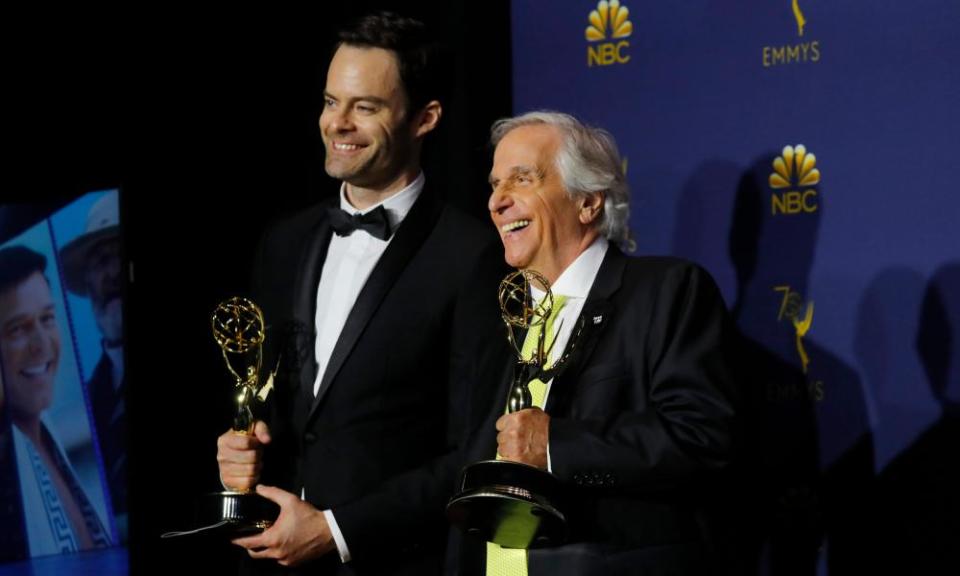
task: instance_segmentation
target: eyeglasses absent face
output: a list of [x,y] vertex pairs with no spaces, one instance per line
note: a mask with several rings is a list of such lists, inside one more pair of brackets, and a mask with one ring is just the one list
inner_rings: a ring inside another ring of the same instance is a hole
[[35,418],[52,403],[54,383],[60,357],[60,334],[50,287],[45,277],[39,272],[35,272],[25,280],[0,295],[0,356],[3,366],[3,378],[12,414],[15,420],[23,418]]

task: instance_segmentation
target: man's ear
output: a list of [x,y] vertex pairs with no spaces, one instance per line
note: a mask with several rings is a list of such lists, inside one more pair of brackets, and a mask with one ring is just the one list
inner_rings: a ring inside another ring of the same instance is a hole
[[439,101],[433,100],[428,103],[418,112],[414,123],[415,129],[415,136],[420,137],[435,129],[439,122],[442,115],[442,107]]
[[579,201],[579,221],[583,224],[591,224],[599,218],[602,212],[605,198],[605,192],[595,192],[582,197]]

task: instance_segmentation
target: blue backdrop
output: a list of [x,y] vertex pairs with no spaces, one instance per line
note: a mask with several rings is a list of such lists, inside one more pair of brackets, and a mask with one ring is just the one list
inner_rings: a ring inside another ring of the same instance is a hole
[[575,0],[512,2],[515,113],[544,108],[568,112],[612,132],[620,146],[632,192],[631,224],[640,254],[681,254],[711,270],[747,339],[752,368],[745,380],[754,402],[753,441],[756,487],[770,505],[756,517],[757,564],[766,573],[792,566],[819,573],[845,573],[862,552],[879,559],[885,537],[905,550],[937,555],[955,547],[943,533],[959,533],[943,509],[960,516],[956,489],[942,490],[944,479],[957,468],[939,469],[941,456],[921,456],[943,441],[944,426],[956,440],[954,410],[960,400],[960,199],[955,172],[960,139],[960,4],[954,0],[881,1],[769,0],[660,2]]

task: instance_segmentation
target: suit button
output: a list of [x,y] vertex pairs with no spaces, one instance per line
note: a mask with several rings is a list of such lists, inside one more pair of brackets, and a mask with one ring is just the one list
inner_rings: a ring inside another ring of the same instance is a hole
[[312,444],[317,441],[317,436],[313,433],[312,433],[307,432],[304,436],[304,442],[307,444]]
[[610,486],[613,486],[616,482],[616,480],[612,473],[607,473],[605,476],[605,483]]
[[580,473],[574,473],[573,476],[573,481],[577,484],[582,484],[582,477]]

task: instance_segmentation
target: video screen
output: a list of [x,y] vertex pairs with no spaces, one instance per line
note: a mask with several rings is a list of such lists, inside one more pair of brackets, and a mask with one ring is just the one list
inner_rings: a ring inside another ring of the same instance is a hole
[[123,276],[118,189],[93,192],[50,210],[0,206],[0,368],[0,558],[1,562],[124,545],[127,531],[126,424],[123,336]]

